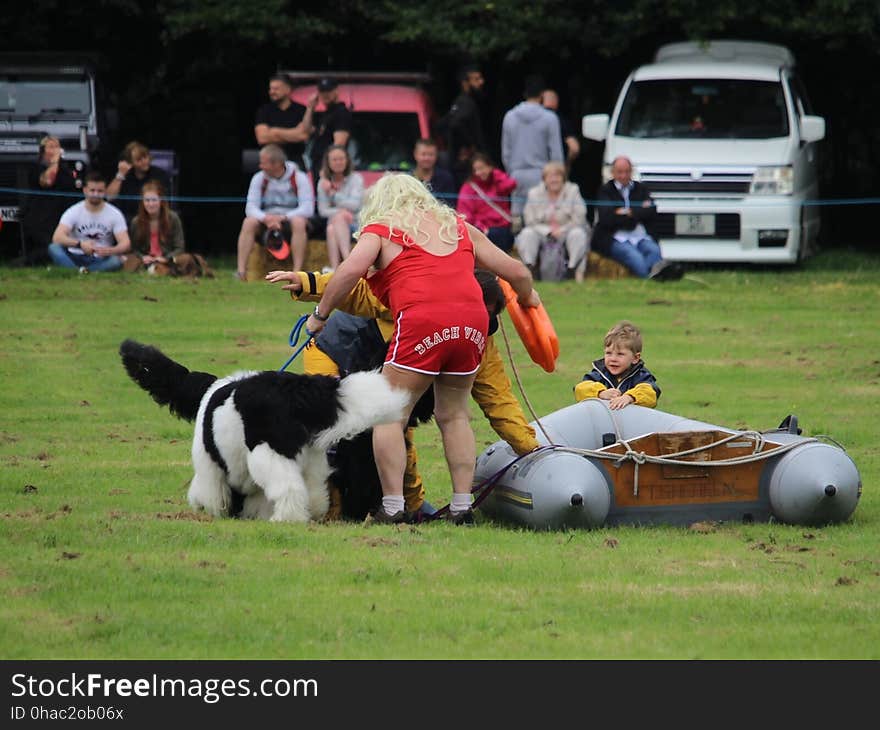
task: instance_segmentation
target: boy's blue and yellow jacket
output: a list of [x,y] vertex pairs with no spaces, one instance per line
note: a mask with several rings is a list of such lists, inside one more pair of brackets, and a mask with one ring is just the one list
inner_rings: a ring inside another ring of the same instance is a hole
[[583,380],[574,387],[575,400],[580,401],[590,398],[596,398],[601,391],[612,388],[618,388],[622,394],[629,395],[634,399],[634,403],[646,407],[655,407],[659,398],[661,391],[653,375],[641,360],[619,376],[615,376],[608,371],[604,363],[604,359],[600,358],[594,361],[592,370],[584,375]]

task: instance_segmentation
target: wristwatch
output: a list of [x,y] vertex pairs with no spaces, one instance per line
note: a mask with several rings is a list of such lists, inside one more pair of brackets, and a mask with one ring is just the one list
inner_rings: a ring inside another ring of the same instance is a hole
[[325,322],[329,319],[329,314],[326,316],[321,315],[319,311],[318,305],[316,305],[314,310],[313,315],[316,319],[320,321]]

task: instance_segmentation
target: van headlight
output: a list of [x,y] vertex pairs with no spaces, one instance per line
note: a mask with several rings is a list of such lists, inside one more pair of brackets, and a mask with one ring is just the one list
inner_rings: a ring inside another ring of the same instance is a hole
[[791,195],[793,191],[793,168],[789,166],[774,167],[759,167],[753,176],[750,188],[750,194],[763,195]]
[[[602,169],[602,179],[603,183],[607,182],[613,179],[612,170],[612,164],[603,164]],[[639,182],[641,181],[640,175],[638,169],[633,165],[632,176],[632,180]]]

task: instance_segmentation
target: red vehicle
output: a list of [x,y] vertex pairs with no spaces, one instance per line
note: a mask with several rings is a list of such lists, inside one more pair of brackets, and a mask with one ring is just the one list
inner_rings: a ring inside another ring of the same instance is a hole
[[[304,105],[315,94],[317,78],[328,77],[337,78],[339,98],[352,112],[353,127],[348,147],[356,170],[363,175],[366,187],[370,185],[387,170],[410,170],[414,164],[412,154],[414,142],[421,137],[429,137],[434,111],[430,98],[421,86],[431,78],[424,73],[314,72],[283,71],[290,76],[296,86],[291,98]],[[316,111],[316,125],[324,109],[320,101]]]

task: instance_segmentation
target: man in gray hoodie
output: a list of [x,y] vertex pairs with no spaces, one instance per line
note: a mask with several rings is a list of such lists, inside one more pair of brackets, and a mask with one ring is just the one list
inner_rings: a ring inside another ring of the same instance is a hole
[[559,122],[554,113],[541,105],[541,98],[544,86],[544,80],[535,74],[526,78],[524,94],[525,100],[507,112],[503,118],[502,131],[502,161],[506,172],[518,182],[510,204],[513,215],[521,215],[529,189],[541,183],[543,166],[551,160],[562,161],[562,145]]

